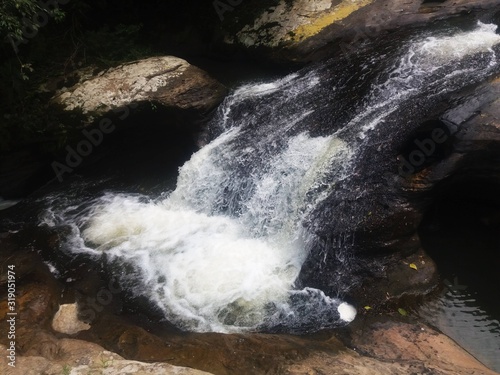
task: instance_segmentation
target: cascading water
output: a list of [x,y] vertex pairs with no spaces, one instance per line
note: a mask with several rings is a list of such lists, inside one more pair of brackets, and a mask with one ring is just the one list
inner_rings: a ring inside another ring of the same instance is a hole
[[[158,197],[109,193],[98,199],[81,203],[70,202],[59,198],[50,200],[50,207],[42,219],[42,225],[56,226],[69,225],[73,228],[64,248],[69,252],[87,254],[92,257],[106,257],[109,269],[132,294],[146,296],[162,311],[166,319],[184,330],[229,332],[278,329],[290,331],[310,331],[347,324],[355,318],[355,309],[335,296],[330,298],[323,291],[302,285],[298,279],[303,263],[319,241],[316,228],[322,225],[318,213],[327,203],[327,199],[354,181],[354,168],[363,152],[363,147],[390,135],[390,129],[384,128],[384,119],[417,95],[430,96],[459,88],[492,74],[498,65],[493,47],[500,42],[495,26],[480,24],[474,31],[423,39],[410,43],[389,69],[375,76],[364,100],[359,100],[352,94],[365,85],[370,74],[363,71],[354,77],[327,64],[271,82],[243,85],[227,97],[210,125],[213,140],[199,151],[180,169],[176,190]],[[345,252],[336,256],[347,268],[351,255],[347,246]]]

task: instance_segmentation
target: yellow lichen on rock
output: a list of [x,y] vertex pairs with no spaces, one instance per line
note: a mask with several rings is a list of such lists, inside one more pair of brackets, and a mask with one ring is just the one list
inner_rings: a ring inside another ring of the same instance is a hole
[[326,27],[337,21],[344,19],[361,8],[373,2],[373,0],[343,0],[342,2],[326,13],[313,21],[312,23],[301,25],[291,33],[293,35],[292,40],[297,42],[317,34]]

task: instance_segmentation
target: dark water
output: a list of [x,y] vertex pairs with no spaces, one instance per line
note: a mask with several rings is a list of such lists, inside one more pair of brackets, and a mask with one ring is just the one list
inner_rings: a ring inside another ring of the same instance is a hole
[[423,305],[419,312],[420,316],[449,336],[483,363],[492,369],[500,372],[500,216],[500,199],[498,195],[499,187],[496,183],[486,182],[477,177],[474,181],[463,183],[456,187],[452,186],[445,190],[435,205],[430,209],[421,229],[421,235],[424,248],[436,262],[442,279],[442,288],[439,295]]

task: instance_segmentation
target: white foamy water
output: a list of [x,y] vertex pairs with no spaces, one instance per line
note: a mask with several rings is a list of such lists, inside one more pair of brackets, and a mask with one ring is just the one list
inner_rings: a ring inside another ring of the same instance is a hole
[[[49,211],[43,220],[45,224],[55,225],[59,222],[72,223],[73,234],[68,242],[71,250],[95,255],[101,253],[117,268],[128,267],[127,273],[119,276],[126,289],[131,290],[137,295],[146,296],[162,310],[169,321],[186,330],[230,332],[258,329],[275,315],[294,320],[296,306],[291,305],[290,298],[296,288],[295,283],[307,254],[300,222],[328,193],[332,187],[324,187],[326,173],[341,161],[348,161],[353,154],[345,143],[334,137],[313,137],[303,132],[291,137],[252,169],[247,169],[247,159],[277,136],[271,132],[277,128],[284,133],[306,120],[313,110],[282,114],[276,121],[257,124],[263,135],[260,140],[243,147],[232,147],[257,117],[245,114],[241,123],[232,123],[231,110],[243,100],[262,100],[279,90],[281,102],[293,102],[296,97],[319,83],[313,72],[303,77],[293,74],[275,82],[242,86],[227,98],[221,109],[221,128],[226,130],[216,139],[199,151],[180,169],[176,189],[165,199],[149,200],[145,197],[115,194],[108,194],[84,210],[67,208],[60,212]],[[341,301],[309,288],[300,295],[304,304],[310,297],[319,305],[328,307],[328,314],[341,325],[354,320],[355,308]],[[312,189],[321,189],[322,194],[308,194]],[[336,177],[344,178],[341,167]],[[219,212],[225,204],[227,210]]]
[[448,63],[449,61],[458,60],[475,53],[486,52],[491,52],[492,47],[500,42],[500,35],[496,33],[497,25],[479,22],[477,27],[474,31],[460,33],[447,37],[430,37],[421,42],[415,44],[411,49],[411,53],[407,58],[422,69],[437,69],[442,64]]
[[158,199],[120,194],[107,194],[83,210],[73,207],[49,212],[42,220],[47,225],[70,224],[73,232],[68,241],[68,250],[100,256],[104,253],[126,289],[139,296],[146,296],[162,311],[167,319],[179,327],[192,331],[238,332],[276,325],[293,329],[297,323],[318,328],[346,324],[354,319],[357,310],[343,301],[312,288],[297,289],[296,281],[305,260],[312,235],[304,232],[303,222],[334,190],[337,183],[349,178],[359,143],[348,144],[341,137],[344,128],[363,138],[398,107],[398,103],[419,91],[424,84],[435,84],[434,78],[442,83],[471,69],[462,67],[434,76],[430,64],[438,70],[443,61],[450,62],[483,51],[493,58],[492,46],[500,41],[493,26],[480,24],[475,31],[439,38],[429,38],[412,43],[403,57],[395,63],[385,80],[374,85],[366,105],[359,114],[336,133],[328,136],[312,136],[306,130],[311,122],[331,121],[322,116],[314,117],[318,107],[314,92],[321,80],[312,70],[304,75],[294,74],[273,82],[244,85],[229,95],[221,106],[216,126],[221,135],[200,150],[180,169],[176,189],[165,198]]
[[[164,204],[144,203],[127,196],[111,196],[108,202],[96,208],[89,222],[89,227],[82,233],[85,240],[98,245],[97,249],[134,265],[140,269],[139,275],[147,285],[145,289],[150,296],[165,312],[166,316],[183,327],[193,330],[231,331],[231,324],[241,328],[256,326],[263,321],[266,305],[271,301],[284,302],[298,274],[303,258],[298,248],[287,244],[271,244],[266,241],[248,236],[247,229],[234,220],[221,216],[212,216],[183,209],[168,209]],[[238,316],[231,316],[232,310],[238,310]]]
[[[256,189],[248,198],[246,213],[237,218],[204,213],[210,209],[210,201],[217,198],[214,194],[230,176],[225,176],[222,168],[218,170],[214,165],[220,145],[236,134],[238,129],[233,129],[194,156],[181,169],[177,188],[165,201],[145,202],[136,196],[108,195],[89,213],[82,236],[89,246],[114,258],[134,265],[138,270],[135,277],[140,277],[147,286],[137,291],[146,294],[163,310],[168,319],[189,330],[229,332],[255,328],[263,322],[271,304],[285,306],[307,253],[300,237],[298,225],[302,216],[307,211],[305,195],[319,175],[337,157],[348,155],[348,150],[340,141],[325,137],[311,138],[303,133],[291,139],[286,150],[274,157],[267,172],[256,183]],[[354,309],[348,310],[343,303],[341,317],[352,320]]]
[[269,95],[279,91],[284,95],[283,101],[292,100],[298,96],[301,92],[309,90],[320,83],[320,81],[313,71],[301,77],[298,73],[290,74],[284,77],[271,82],[259,83],[245,84],[234,90],[224,101],[222,108],[223,115],[219,127],[225,130],[234,125],[231,123],[230,114],[232,107],[229,103],[237,103],[249,98],[264,98]]
[[19,200],[6,200],[1,197],[0,198],[0,210],[3,210],[11,207],[19,203]]
[[[373,130],[387,116],[398,108],[397,103],[402,101],[419,92],[424,85],[431,85],[440,86],[444,88],[453,86],[441,83],[451,83],[460,76],[475,71],[475,66],[455,67],[441,76],[436,76],[433,81],[429,83],[428,78],[442,69],[473,54],[484,53],[484,58],[490,62],[489,67],[492,68],[497,60],[497,56],[491,48],[500,43],[500,36],[496,33],[497,25],[478,22],[476,29],[468,32],[461,32],[451,36],[435,37],[430,37],[411,43],[406,52],[391,70],[386,80],[373,86],[370,96],[369,105],[359,116],[352,120],[352,124],[362,124],[359,138],[365,138],[368,131]],[[483,74],[488,72],[488,67],[482,72],[476,74]]]

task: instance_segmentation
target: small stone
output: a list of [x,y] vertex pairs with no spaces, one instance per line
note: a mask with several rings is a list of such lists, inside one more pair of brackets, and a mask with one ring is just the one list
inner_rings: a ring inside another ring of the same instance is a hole
[[78,317],[78,309],[77,302],[73,304],[66,304],[60,305],[59,309],[55,315],[52,323],[52,327],[55,331],[71,335],[75,334],[81,331],[90,329],[90,325],[79,320]]

